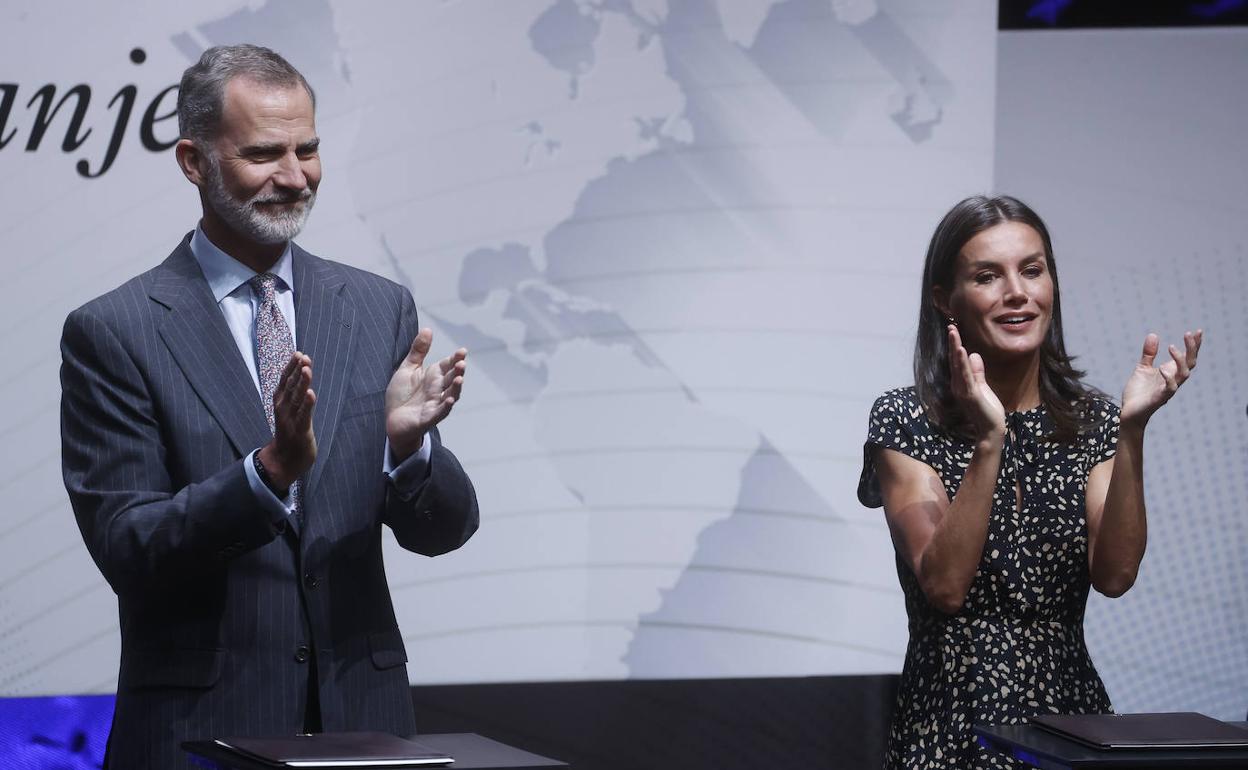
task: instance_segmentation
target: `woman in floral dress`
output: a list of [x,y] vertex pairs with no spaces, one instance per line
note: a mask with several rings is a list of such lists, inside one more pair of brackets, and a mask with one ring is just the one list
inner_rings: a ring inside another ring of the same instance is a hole
[[886,768],[1012,768],[1012,761],[976,746],[972,724],[1017,723],[1039,713],[1108,713],[1112,707],[1084,643],[1083,614],[1090,586],[1114,598],[1133,585],[1145,549],[1146,521],[1142,473],[1144,433],[1149,419],[1191,375],[1202,339],[1201,330],[1184,334],[1184,350],[1168,346],[1168,360],[1154,366],[1160,347],[1157,335],[1146,336],[1142,353],[1122,392],[1121,409],[1084,384],[1064,346],[1057,275],[1048,231],[1036,213],[1015,198],[977,196],[958,203],[936,228],[926,257],[915,359],[915,385],[883,394],[872,407],[859,498],[870,507],[883,506],[895,547],[898,575],[906,600],[910,637],[887,753]]

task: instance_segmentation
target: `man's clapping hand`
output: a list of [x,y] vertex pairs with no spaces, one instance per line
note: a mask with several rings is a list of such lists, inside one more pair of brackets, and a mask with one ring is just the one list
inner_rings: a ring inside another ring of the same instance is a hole
[[312,359],[303,353],[295,352],[284,369],[274,394],[274,439],[260,450],[259,458],[277,488],[287,489],[312,466],[316,458],[317,446],[312,419],[317,397],[312,389]]
[[427,328],[421,330],[412,342],[409,352],[391,378],[385,394],[386,428],[392,453],[397,461],[401,462],[421,447],[426,433],[446,417],[460,397],[465,371],[467,350],[462,348],[434,364],[426,366],[424,361],[432,345],[432,331]]

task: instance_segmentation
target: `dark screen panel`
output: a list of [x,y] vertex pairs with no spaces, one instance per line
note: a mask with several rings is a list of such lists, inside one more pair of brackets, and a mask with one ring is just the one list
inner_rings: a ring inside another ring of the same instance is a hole
[[[639,680],[421,686],[412,687],[418,727],[421,733],[472,732],[570,763],[577,770],[635,770],[657,768],[688,770],[850,770],[880,768],[897,688],[897,675],[741,679]],[[0,699],[0,768],[57,768],[90,770],[101,767],[114,705],[113,695]]]
[[688,770],[876,770],[881,766],[898,684],[897,675],[739,679],[585,681],[412,687],[418,729],[424,733],[473,732],[570,763],[575,770],[634,770],[667,768]]
[[1235,26],[1248,25],[1248,0],[999,0],[998,26],[1003,30],[1042,29]]

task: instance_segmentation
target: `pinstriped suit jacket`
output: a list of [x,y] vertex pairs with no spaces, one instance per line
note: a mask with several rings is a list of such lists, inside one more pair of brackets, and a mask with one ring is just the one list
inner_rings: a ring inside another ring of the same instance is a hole
[[474,488],[454,456],[434,437],[429,480],[406,500],[382,472],[384,389],[418,329],[415,307],[407,290],[383,278],[292,249],[297,343],[314,361],[316,462],[304,478],[304,521],[301,531],[264,511],[250,490],[241,459],[271,438],[257,390],[188,244],[189,235],[162,264],[71,313],[63,329],[61,422],[64,479],[85,544],[118,597],[122,642],[117,704],[109,746],[109,767],[130,769],[189,767],[179,747],[181,740],[226,736],[299,733],[307,695],[307,655],[316,655],[324,730],[379,729],[404,735],[415,731],[403,649],[382,562],[381,524],[389,525],[404,548],[429,556],[459,548],[478,527]]

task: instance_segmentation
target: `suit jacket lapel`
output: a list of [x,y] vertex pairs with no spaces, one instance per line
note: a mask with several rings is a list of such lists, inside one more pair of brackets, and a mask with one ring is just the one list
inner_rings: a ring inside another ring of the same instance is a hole
[[335,431],[349,388],[352,355],[354,350],[352,328],[355,318],[354,308],[344,291],[345,277],[338,266],[310,255],[297,246],[292,246],[293,269],[295,301],[297,348],[312,358],[313,366],[313,389],[317,397],[313,420],[313,425],[318,445],[317,460],[305,478],[304,499],[309,499],[316,489],[317,482],[330,455]]
[[155,300],[168,308],[169,312],[159,332],[173,357],[209,411],[220,425],[240,456],[268,443],[271,435],[256,386],[197,262],[189,249],[189,235],[162,265],[162,270],[149,294]]

